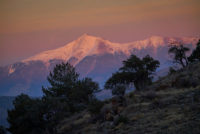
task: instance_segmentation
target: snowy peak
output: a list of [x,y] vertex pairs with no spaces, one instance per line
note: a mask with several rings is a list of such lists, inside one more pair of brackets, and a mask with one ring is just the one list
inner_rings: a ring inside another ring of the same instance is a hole
[[94,55],[101,55],[107,53],[111,54],[118,53],[122,53],[126,55],[130,55],[131,54],[133,49],[138,51],[142,49],[148,48],[150,47],[155,49],[161,46],[163,46],[168,45],[169,41],[174,40],[180,40],[187,44],[188,43],[190,43],[195,44],[198,40],[198,38],[172,38],[157,36],[151,36],[151,37],[144,40],[132,42],[130,43],[113,43],[107,40],[105,40],[99,37],[92,36],[87,34],[83,34],[83,35],[78,38],[78,39],[71,42],[67,44],[62,47],[52,50],[45,51],[29,58],[22,61],[25,62],[37,60],[45,62],[49,62],[49,61],[54,59],[58,59],[66,61],[70,60],[71,58],[75,58],[77,62],[74,62],[74,66],[75,65],[81,61],[84,57]]
[[73,41],[65,45],[64,46],[57,49],[45,51],[29,58],[22,61],[25,62],[26,62],[34,60],[40,60],[46,62],[53,59],[61,59],[65,61],[69,60],[71,57],[75,57],[79,61],[86,56],[97,53],[96,52],[97,46],[99,43],[100,42],[104,42],[104,40],[98,37],[91,36],[87,34],[84,34],[76,40]]
[[165,41],[163,37],[159,36],[153,36],[148,39],[146,40],[149,40],[151,43],[152,44],[155,46],[158,45],[165,45],[166,42]]
[[85,33],[78,38],[80,40],[88,40],[97,39],[101,37],[96,37],[88,34],[86,33]]

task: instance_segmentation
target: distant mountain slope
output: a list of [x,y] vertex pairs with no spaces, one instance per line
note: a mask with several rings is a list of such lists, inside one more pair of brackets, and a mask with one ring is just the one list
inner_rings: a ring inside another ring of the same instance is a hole
[[8,127],[7,116],[7,111],[8,109],[12,109],[13,107],[13,99],[14,101],[15,97],[4,96],[0,96],[0,125],[5,126],[3,127]]
[[198,38],[171,38],[167,37],[153,36],[147,39],[141,41],[137,41],[128,43],[113,43],[107,40],[105,40],[99,37],[89,36],[91,35],[84,34],[84,35],[60,48],[43,52],[17,63],[8,66],[0,67],[0,95],[17,95],[23,92],[28,94],[32,96],[38,96],[42,94],[41,89],[42,85],[47,85],[46,77],[55,65],[63,61],[65,62],[69,62],[76,67],[77,71],[81,74],[82,77],[91,77],[102,85],[108,77],[120,67],[122,63],[129,55],[133,53],[140,57],[142,57],[148,54],[157,59],[161,62],[161,69],[169,66],[169,57],[167,53],[168,49],[168,43],[172,41],[181,41],[185,44],[192,49],[198,40]]

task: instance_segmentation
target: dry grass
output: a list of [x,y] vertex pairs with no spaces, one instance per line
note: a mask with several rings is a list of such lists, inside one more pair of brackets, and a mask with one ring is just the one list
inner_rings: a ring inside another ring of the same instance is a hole
[[[182,77],[189,78],[200,78],[200,64],[196,64],[192,66],[185,69],[185,71],[174,73],[161,79],[153,84],[149,89],[150,91],[137,92],[133,92],[127,95],[126,94],[127,105],[121,113],[121,115],[127,118],[129,122],[120,122],[116,125],[111,121],[98,121],[95,123],[91,123],[89,117],[86,119],[84,115],[88,115],[88,112],[83,112],[81,118],[76,117],[72,117],[66,121],[61,124],[59,128],[61,134],[67,134],[65,133],[76,134],[80,133],[83,134],[145,134],[195,134],[200,133],[200,85],[193,87],[184,87],[178,88],[171,86],[175,79]],[[69,122],[72,122],[72,126],[74,126],[70,128]],[[107,101],[108,105],[111,102]],[[193,72],[190,71],[192,68]]]

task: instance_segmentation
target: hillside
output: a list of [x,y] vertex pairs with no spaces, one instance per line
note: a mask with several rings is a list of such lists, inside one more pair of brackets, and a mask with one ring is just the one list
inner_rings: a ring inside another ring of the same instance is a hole
[[200,133],[200,67],[200,63],[196,64],[193,64],[184,69],[174,73],[161,78],[150,86],[146,90],[142,91],[135,91],[128,94],[125,96],[126,104],[124,105],[116,105],[116,98],[111,99],[104,102],[104,105],[99,115],[95,117],[90,115],[88,111],[84,111],[69,118],[64,120],[59,124],[57,128],[61,134],[195,134]]
[[63,62],[68,62],[73,65],[74,65],[78,73],[80,73],[81,77],[90,77],[99,83],[101,87],[103,86],[105,81],[122,65],[122,61],[126,59],[130,54],[134,54],[139,57],[143,57],[147,54],[160,61],[161,65],[158,71],[165,69],[170,65],[170,58],[168,54],[168,46],[169,42],[174,41],[180,41],[187,45],[191,50],[194,48],[199,38],[190,37],[186,38],[165,37],[157,36],[153,36],[143,40],[126,43],[114,43],[110,41],[97,37],[85,34],[77,39],[59,48],[42,52],[31,57],[10,65],[2,67],[0,67],[0,95],[9,96],[15,96],[21,93],[27,94],[31,96],[42,96],[41,86],[47,86],[47,82],[46,78],[49,73],[56,64]]

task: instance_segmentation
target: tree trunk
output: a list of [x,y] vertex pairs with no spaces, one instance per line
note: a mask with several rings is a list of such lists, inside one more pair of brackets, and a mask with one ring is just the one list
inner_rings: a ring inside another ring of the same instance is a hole
[[183,61],[182,60],[181,58],[180,62],[183,68],[185,67],[185,65]]

